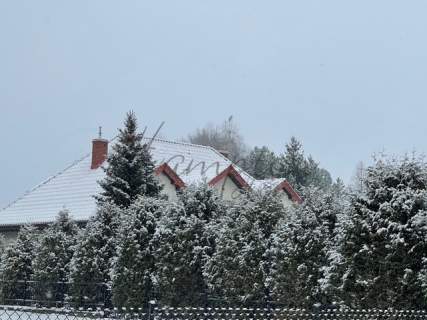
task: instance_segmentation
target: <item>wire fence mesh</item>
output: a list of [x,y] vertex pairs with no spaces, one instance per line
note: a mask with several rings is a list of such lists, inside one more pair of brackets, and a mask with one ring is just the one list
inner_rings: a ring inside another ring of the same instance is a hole
[[317,320],[339,320],[368,320],[427,319],[427,315],[425,311],[419,310],[382,310],[378,309],[364,310],[353,310],[349,309],[341,310],[322,310],[318,312],[314,312],[302,309],[273,309],[251,308],[156,308],[156,307],[145,309],[86,309],[44,308],[14,307],[0,306],[0,320],[65,320],[114,319],[133,320],[306,320],[310,319]]
[[17,281],[0,281],[0,305],[7,305],[29,306],[46,307],[62,307],[67,306],[91,308],[95,308],[100,307],[104,308],[110,306],[111,291],[108,285],[104,283],[90,283],[78,284],[67,282],[51,282],[23,281],[19,280]]
[[90,283],[76,286],[82,292],[77,296],[73,296],[71,287],[76,284],[63,282],[53,283],[43,283],[32,281],[0,282],[0,320],[75,320],[94,319],[155,320],[286,320],[324,319],[361,320],[427,319],[427,314],[425,310],[361,309],[329,309],[324,306],[318,309],[291,309],[275,303],[255,302],[243,308],[241,304],[233,304],[221,298],[210,295],[206,292],[202,293],[203,298],[202,305],[192,305],[192,307],[163,307],[160,292],[153,293],[152,300],[142,308],[136,309],[119,309],[111,308],[111,289],[104,283]]

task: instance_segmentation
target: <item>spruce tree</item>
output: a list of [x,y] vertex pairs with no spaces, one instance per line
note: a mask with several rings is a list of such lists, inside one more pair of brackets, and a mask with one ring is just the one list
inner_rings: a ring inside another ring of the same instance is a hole
[[224,214],[225,209],[224,205],[216,191],[205,184],[198,186],[190,186],[180,194],[178,204],[169,206],[169,210],[162,216],[160,223],[161,227],[156,234],[156,262],[161,302],[166,305],[175,306],[202,306],[206,304],[207,286],[203,274],[203,268],[205,263],[212,255],[215,249],[215,229],[218,218]]
[[296,139],[295,137],[291,137],[290,142],[286,146],[286,151],[281,157],[279,161],[278,170],[278,175],[286,178],[295,188],[299,188],[307,185],[307,178],[309,174],[309,170],[307,161],[305,157],[301,142]]
[[242,162],[236,163],[239,165],[256,179],[262,180],[274,177],[276,170],[277,163],[277,159],[276,155],[265,146],[261,147],[255,147]]
[[319,163],[314,160],[312,156],[308,156],[307,161],[307,165],[308,175],[306,179],[306,183],[305,186],[313,186],[321,188],[325,190],[329,188],[332,184],[333,183],[332,178],[330,174],[326,169],[322,168],[319,167]]
[[117,256],[112,271],[112,297],[114,306],[119,307],[136,308],[145,307],[150,299],[154,295],[155,279],[155,267],[153,238],[157,228],[157,222],[162,213],[166,211],[166,201],[148,197],[140,197],[127,209],[125,217],[123,216],[117,243]]
[[320,187],[326,190],[332,183],[332,179],[328,171],[319,167],[319,164],[310,156],[306,157],[303,148],[302,143],[292,136],[290,141],[286,146],[284,154],[279,157],[278,162],[276,176],[285,178],[289,181],[291,185],[299,191],[301,191],[303,187],[314,186]]
[[367,168],[364,180],[363,193],[358,192],[352,195],[350,204],[349,217],[349,226],[341,244],[342,266],[341,282],[337,285],[341,290],[341,296],[345,304],[353,307],[374,308],[394,308],[417,309],[424,308],[426,304],[423,294],[422,264],[426,256],[427,248],[426,232],[427,228],[427,167],[425,162],[414,157],[406,157],[402,159],[391,159],[383,158],[377,159],[374,165]]
[[154,174],[155,166],[152,160],[148,145],[142,142],[142,135],[138,131],[137,120],[134,112],[128,112],[124,125],[124,129],[119,129],[119,134],[117,138],[117,142],[112,147],[113,151],[109,156],[107,160],[107,165],[105,169],[106,176],[103,180],[99,182],[103,190],[97,198],[100,203],[111,201],[117,205],[126,208],[140,195],[151,196],[158,196],[162,188]]
[[72,303],[77,306],[92,305],[102,303],[106,306],[111,305],[109,291],[111,284],[110,271],[116,250],[116,242],[117,232],[122,215],[122,209],[110,202],[99,205],[95,216],[90,219],[85,229],[80,232],[77,238],[77,244],[72,258],[70,264],[70,274],[69,278],[71,283],[70,292],[70,298]]
[[32,279],[36,282],[34,287],[36,299],[40,301],[52,302],[59,301],[63,301],[66,293],[66,282],[68,281],[69,267],[70,261],[72,257],[77,235],[78,229],[77,225],[73,222],[69,215],[68,211],[60,211],[55,222],[44,230],[40,237],[39,245],[37,248],[33,262],[33,274]]
[[285,217],[286,213],[281,201],[274,193],[268,192],[249,193],[248,197],[241,197],[239,202],[234,203],[217,227],[218,239],[215,252],[211,258],[207,261],[204,274],[211,289],[215,293],[225,298],[229,304],[239,304],[249,306],[263,306],[271,300],[271,292],[269,286],[269,279],[271,272],[272,261],[270,253],[274,233],[277,227],[279,220]]
[[28,299],[30,292],[28,282],[31,278],[33,273],[32,262],[34,259],[37,246],[38,235],[35,228],[30,225],[25,225],[19,230],[16,241],[7,248],[3,254],[0,266],[0,279],[2,284],[0,290],[1,300],[6,304],[15,302],[12,300],[21,299]]

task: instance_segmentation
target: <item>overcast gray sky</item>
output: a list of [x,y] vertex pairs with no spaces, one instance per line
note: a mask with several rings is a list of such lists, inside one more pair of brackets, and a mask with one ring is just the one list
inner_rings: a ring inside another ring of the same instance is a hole
[[249,145],[267,145],[279,152],[292,134],[303,141],[306,150],[335,176],[349,180],[358,161],[369,161],[371,153],[384,150],[392,154],[415,150],[426,153],[427,51],[427,2],[423,0],[403,1],[378,0],[374,1],[283,1],[218,0],[214,1],[108,1],[104,0],[78,1],[32,1],[0,1],[0,126],[1,142],[0,179],[0,206],[4,205],[44,179],[60,170],[90,150],[90,141],[96,134],[98,124],[103,126],[106,136],[111,137],[120,125],[127,110],[133,108],[143,123],[154,129],[162,120],[167,121],[162,134],[171,139],[184,137],[191,130],[208,122],[219,122],[233,114]]

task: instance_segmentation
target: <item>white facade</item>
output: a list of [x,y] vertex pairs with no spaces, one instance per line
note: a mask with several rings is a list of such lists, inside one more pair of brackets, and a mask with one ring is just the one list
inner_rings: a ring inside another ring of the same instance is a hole
[[285,207],[290,207],[295,205],[295,203],[286,192],[286,191],[282,189],[282,190],[277,191],[280,198],[282,202]]
[[233,181],[231,177],[227,176],[223,178],[212,187],[216,189],[223,199],[231,201],[237,198],[238,198],[241,193],[241,190],[237,184]]
[[159,183],[163,186],[162,193],[166,195],[170,201],[175,201],[177,200],[177,191],[176,187],[171,180],[166,174],[162,172],[158,176]]

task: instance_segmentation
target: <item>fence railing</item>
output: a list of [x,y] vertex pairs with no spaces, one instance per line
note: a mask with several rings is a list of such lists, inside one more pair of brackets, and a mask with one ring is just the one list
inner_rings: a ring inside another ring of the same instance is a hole
[[111,309],[98,309],[94,310],[88,309],[74,309],[15,307],[10,307],[0,306],[0,320],[60,320],[109,319],[113,320],[117,319],[132,320],[310,320],[327,320],[325,319],[336,320],[404,320],[427,319],[427,315],[425,311],[421,310],[380,310],[376,309],[366,310],[322,310],[318,312],[313,312],[302,309],[280,309],[236,308],[153,308],[152,310],[132,309],[125,310]]

